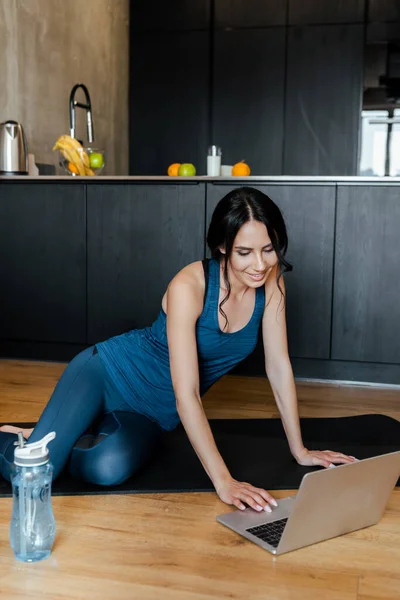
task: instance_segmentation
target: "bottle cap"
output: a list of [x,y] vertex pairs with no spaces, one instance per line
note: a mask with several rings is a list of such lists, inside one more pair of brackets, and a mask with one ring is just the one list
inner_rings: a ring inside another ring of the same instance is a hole
[[215,145],[211,145],[208,149],[208,155],[211,156],[220,156],[222,155],[222,151],[221,148]]
[[14,464],[20,466],[39,466],[49,462],[49,451],[47,447],[47,444],[56,437],[56,432],[54,431],[48,434],[41,440],[30,444],[26,444],[21,431],[18,435],[18,442],[15,443],[17,446],[14,453]]

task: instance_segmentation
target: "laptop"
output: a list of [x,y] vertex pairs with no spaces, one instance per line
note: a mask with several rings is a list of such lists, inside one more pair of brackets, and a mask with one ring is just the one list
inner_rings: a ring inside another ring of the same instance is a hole
[[259,512],[250,507],[243,510],[239,509],[217,516],[217,521],[233,530],[273,554],[278,555],[376,524],[380,519],[400,475],[400,450],[351,463],[311,472],[304,475],[297,494],[277,501],[279,506],[272,507],[272,513]]

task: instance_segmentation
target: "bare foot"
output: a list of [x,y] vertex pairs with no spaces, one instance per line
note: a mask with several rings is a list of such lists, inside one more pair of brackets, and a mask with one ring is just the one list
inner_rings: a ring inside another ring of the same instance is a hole
[[25,439],[28,439],[32,432],[33,432],[33,428],[29,429],[24,429],[17,427],[9,425],[5,425],[0,427],[0,431],[18,434],[20,432],[22,432]]

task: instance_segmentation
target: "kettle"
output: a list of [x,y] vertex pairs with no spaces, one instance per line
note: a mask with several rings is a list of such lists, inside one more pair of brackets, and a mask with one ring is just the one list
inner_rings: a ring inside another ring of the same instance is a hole
[[0,175],[28,175],[28,164],[27,145],[25,135],[21,124],[15,121],[9,120],[0,124]]

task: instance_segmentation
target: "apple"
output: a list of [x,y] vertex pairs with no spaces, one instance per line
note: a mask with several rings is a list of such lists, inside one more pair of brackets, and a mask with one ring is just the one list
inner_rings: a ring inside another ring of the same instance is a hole
[[194,165],[190,163],[185,163],[181,164],[178,171],[178,175],[181,176],[195,176],[196,174],[196,169]]
[[94,152],[89,154],[89,163],[91,168],[101,168],[104,164],[104,159],[102,154],[97,152]]

